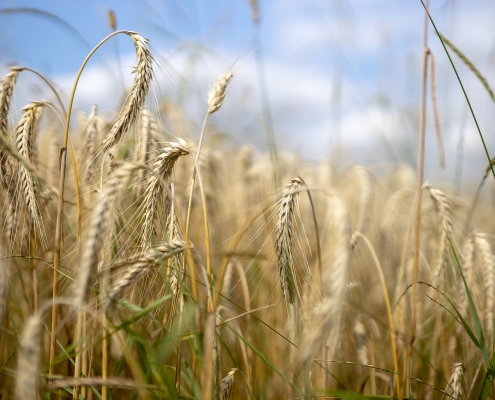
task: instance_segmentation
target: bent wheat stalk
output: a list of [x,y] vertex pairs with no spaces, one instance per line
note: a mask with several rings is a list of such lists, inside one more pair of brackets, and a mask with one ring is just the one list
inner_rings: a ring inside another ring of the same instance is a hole
[[105,38],[90,52],[83,62],[79,70],[74,83],[69,101],[69,105],[67,111],[67,115],[64,134],[64,143],[60,155],[60,167],[59,196],[57,206],[57,214],[55,230],[53,268],[53,291],[52,295],[53,299],[51,332],[50,351],[49,373],[53,374],[54,363],[56,343],[56,334],[58,315],[56,302],[55,300],[58,296],[58,290],[60,255],[61,230],[62,218],[62,209],[64,201],[65,178],[67,157],[67,147],[72,108],[76,90],[81,75],[87,63],[94,53],[108,40],[112,37],[119,34],[125,34],[131,36],[136,34],[130,31],[121,30],[113,32]]

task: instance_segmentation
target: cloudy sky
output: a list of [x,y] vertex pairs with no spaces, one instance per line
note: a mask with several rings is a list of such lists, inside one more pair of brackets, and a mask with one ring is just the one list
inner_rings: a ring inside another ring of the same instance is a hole
[[[237,144],[251,143],[266,149],[266,115],[270,115],[279,149],[296,152],[306,159],[339,157],[339,162],[374,164],[396,162],[415,164],[420,100],[424,10],[420,0],[259,0],[260,25],[254,27],[250,0],[167,0],[103,1],[47,0],[41,1],[0,0],[0,72],[5,73],[9,65],[23,65],[36,69],[56,82],[66,99],[78,68],[91,48],[111,32],[108,21],[108,10],[115,10],[118,28],[138,31],[148,38],[156,61],[154,90],[149,102],[151,109],[163,101],[174,103],[191,123],[191,136],[195,137],[206,108],[206,94],[218,75],[230,68],[235,74],[225,106],[212,121]],[[438,104],[447,168],[438,169],[438,154],[433,119],[431,97],[428,98],[427,151],[427,179],[452,183],[457,164],[464,172],[463,182],[477,181],[487,162],[477,131],[451,66],[430,24],[427,42],[434,56]],[[493,22],[495,3],[485,0],[430,0],[430,10],[439,30],[466,54],[490,83],[495,82],[495,30]],[[123,35],[104,45],[88,65],[76,95],[76,107],[87,113],[94,102],[103,110],[115,110],[122,96],[122,87],[131,85],[134,60],[132,40]],[[490,150],[495,156],[495,105],[477,79],[457,57],[453,56]],[[20,110],[23,102],[49,96],[39,81],[27,77],[19,80],[15,107]]]

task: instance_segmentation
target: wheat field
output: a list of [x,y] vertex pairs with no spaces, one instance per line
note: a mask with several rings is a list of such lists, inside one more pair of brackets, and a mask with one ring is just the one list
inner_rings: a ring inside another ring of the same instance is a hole
[[[113,119],[97,108],[76,113],[72,105],[79,74],[69,101],[62,101],[55,90],[55,102],[39,100],[13,110],[16,83],[35,70],[14,66],[0,81],[1,212],[0,315],[0,390],[2,399],[72,398],[77,399],[287,399],[291,398],[400,399],[493,399],[495,299],[495,260],[489,200],[482,198],[475,208],[470,197],[459,197],[446,185],[433,186],[423,180],[421,151],[417,167],[403,163],[369,166],[342,166],[327,160],[305,161],[295,154],[272,151],[265,153],[250,145],[236,146],[219,139],[211,115],[222,118],[223,104],[229,101],[229,88],[236,83],[235,70],[222,72],[205,98],[201,132],[190,132],[180,115],[167,129],[149,94],[156,64],[147,39],[134,31],[115,31],[96,46],[123,34],[134,44],[136,56],[131,87]],[[490,179],[490,166],[482,180]],[[13,113],[21,117],[11,124]]]

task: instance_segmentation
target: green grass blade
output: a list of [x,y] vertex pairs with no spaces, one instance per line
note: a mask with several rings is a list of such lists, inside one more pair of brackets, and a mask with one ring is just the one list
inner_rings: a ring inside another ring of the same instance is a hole
[[493,169],[493,165],[491,165],[491,159],[480,128],[473,109],[459,75],[444,41],[443,41],[442,37],[437,28],[432,18],[425,5],[423,0],[420,0],[440,40],[454,71],[460,85],[465,98],[474,121],[481,140],[494,178],[495,180],[495,170]]
[[494,373],[493,369],[489,369],[486,374],[483,383],[482,388],[478,397],[478,400],[487,400],[491,389],[493,385]]

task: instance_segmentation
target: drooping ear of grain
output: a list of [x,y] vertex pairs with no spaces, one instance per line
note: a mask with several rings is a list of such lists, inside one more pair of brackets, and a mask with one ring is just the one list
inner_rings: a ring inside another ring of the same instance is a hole
[[438,288],[442,287],[444,280],[444,275],[447,268],[450,256],[450,240],[453,240],[453,234],[452,213],[450,203],[443,191],[440,190],[425,184],[424,189],[428,190],[436,209],[439,221],[440,239],[438,244],[437,257],[433,266],[433,285]]
[[147,46],[148,40],[137,34],[138,33],[129,33],[134,43],[137,57],[137,64],[135,68],[135,79],[129,94],[123,106],[118,115],[117,120],[102,143],[103,151],[105,153],[112,147],[118,144],[122,138],[128,131],[131,125],[137,117],[147,95],[152,77],[152,72],[153,57]]
[[91,218],[90,224],[85,244],[80,259],[78,270],[78,276],[75,285],[75,303],[76,307],[81,308],[85,303],[90,276],[92,271],[96,265],[109,228],[115,212],[120,195],[128,185],[131,178],[132,173],[137,167],[134,165],[126,163],[114,171],[103,191]]
[[[17,77],[20,71],[18,68],[11,68],[11,71],[0,80],[0,129],[7,138],[9,136],[8,123],[8,115],[13,92],[16,82]],[[3,163],[3,157],[2,159],[2,165]]]
[[86,169],[84,178],[84,182],[88,185],[92,182],[95,172],[95,167],[94,163],[96,148],[96,141],[98,133],[98,109],[96,105],[94,105],[91,110],[91,112],[87,120],[85,132],[84,131],[85,139],[85,151],[84,158],[85,156]]
[[132,285],[148,274],[151,269],[173,256],[183,252],[186,248],[185,243],[181,241],[172,241],[153,248],[142,254],[130,260],[125,261],[118,264],[129,264],[127,270],[123,275],[111,288],[107,296],[107,303],[118,299],[123,292]]
[[234,383],[234,375],[237,369],[233,368],[222,380],[221,385],[221,400],[231,400],[232,398],[233,389]]
[[[37,128],[43,107],[41,103],[34,102],[26,106],[22,109],[23,114],[15,130],[15,147],[24,160],[36,168],[38,163],[38,155]],[[21,202],[25,205],[30,217],[33,226],[43,245],[46,247],[47,243],[43,224],[39,192],[39,188],[32,175],[24,165],[19,164],[17,167],[18,182],[22,190],[22,196],[18,196],[16,200]]]
[[460,400],[465,400],[463,385],[463,380],[465,372],[465,368],[463,363],[455,363],[454,365],[452,374],[448,382],[445,392],[450,395],[453,399]]
[[298,177],[289,181],[284,189],[277,208],[277,214],[278,218],[275,230],[275,244],[277,255],[279,277],[281,285],[282,293],[288,305],[293,305],[297,310],[298,302],[298,296],[296,284],[296,279],[292,255],[293,220],[293,213],[297,206],[297,201],[299,194],[299,189],[304,182]]
[[170,200],[168,194],[168,188],[162,188],[163,182],[168,182],[173,170],[175,163],[179,157],[189,154],[189,148],[182,139],[177,142],[172,142],[166,147],[162,149],[155,162],[153,168],[153,172],[149,174],[146,185],[143,203],[144,211],[144,217],[142,229],[142,240],[145,246],[149,245],[156,236],[156,219],[158,208],[158,200],[162,194],[165,196],[166,206],[165,205],[166,218],[169,219],[170,209]]
[[339,341],[341,313],[345,297],[351,249],[350,242],[351,231],[350,222],[342,201],[334,195],[330,201],[332,211],[331,215],[332,237],[327,239],[332,241],[326,246],[329,250],[323,258],[322,287],[323,297],[313,313],[309,319],[308,328],[304,331],[299,353],[299,360],[304,363],[309,362],[320,348],[322,343],[326,343],[332,357]]

